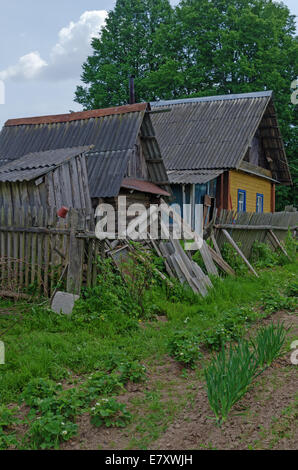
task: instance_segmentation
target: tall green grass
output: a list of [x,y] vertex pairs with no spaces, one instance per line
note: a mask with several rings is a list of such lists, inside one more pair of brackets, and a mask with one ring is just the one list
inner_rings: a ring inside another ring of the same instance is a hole
[[208,400],[211,408],[215,415],[216,420],[219,425],[226,420],[229,413],[234,404],[243,397],[252,381],[258,374],[259,365],[256,357],[250,349],[248,341],[242,340],[235,346],[230,345],[229,349],[223,349],[218,353],[209,366],[205,370],[205,377],[207,385]]
[[254,379],[264,371],[280,354],[286,338],[286,330],[283,324],[278,324],[277,326],[272,323],[268,326],[260,329],[255,339],[250,341],[242,340],[235,346],[230,345],[230,348],[224,348],[214,357],[209,366],[204,371],[207,387],[207,391],[209,403],[218,424],[222,424],[227,418],[230,411],[235,404],[244,396]]
[[258,362],[261,367],[266,366],[270,366],[274,360],[280,355],[286,339],[287,330],[281,322],[276,325],[275,326],[272,322],[269,326],[260,328],[256,337],[251,342],[253,347],[254,353],[257,358]]

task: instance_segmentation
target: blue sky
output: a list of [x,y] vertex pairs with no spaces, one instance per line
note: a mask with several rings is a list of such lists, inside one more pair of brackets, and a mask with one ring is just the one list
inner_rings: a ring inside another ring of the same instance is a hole
[[[0,59],[0,78],[5,84],[5,104],[0,104],[0,128],[7,119],[34,115],[66,113],[70,110],[81,110],[80,106],[73,102],[74,92],[80,80],[81,68],[83,62],[91,51],[90,44],[90,38],[96,34],[104,22],[106,12],[114,7],[114,1],[108,0],[53,0],[49,2],[34,0],[0,0],[1,11],[0,22],[0,36],[1,40]],[[285,0],[292,13],[298,15],[298,0]],[[173,0],[171,4],[177,4],[179,0]]]

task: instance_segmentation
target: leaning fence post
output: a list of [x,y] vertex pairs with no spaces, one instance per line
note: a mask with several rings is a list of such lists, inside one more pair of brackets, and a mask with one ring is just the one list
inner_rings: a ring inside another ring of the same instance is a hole
[[243,253],[235,242],[230,235],[225,229],[222,229],[223,234],[224,234],[228,241],[234,248],[243,260],[248,267],[256,277],[259,277],[257,273],[247,259]]
[[76,233],[79,225],[79,211],[75,209],[72,209],[69,214],[70,220],[70,227],[69,250],[69,259],[67,281],[67,292],[74,294],[80,294],[82,279],[83,264],[84,248],[84,241],[76,237]]

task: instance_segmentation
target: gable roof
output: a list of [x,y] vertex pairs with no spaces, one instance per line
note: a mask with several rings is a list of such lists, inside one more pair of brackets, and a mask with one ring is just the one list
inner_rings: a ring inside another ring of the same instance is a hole
[[[145,111],[151,107],[146,102],[132,105],[60,115],[17,119],[7,121],[0,134],[0,167],[8,162],[19,158],[30,152],[41,152],[58,149],[93,145],[93,149],[86,154],[90,193],[91,197],[114,197],[118,194],[127,169],[129,160],[135,149],[138,135],[141,130],[149,135],[154,135],[153,128],[149,114]],[[155,183],[167,181],[167,175],[163,163],[150,163],[150,170],[152,179]],[[154,138],[150,145],[154,148],[148,151],[148,159],[158,159],[160,152],[157,142]]]
[[169,112],[152,114],[152,120],[167,170],[183,171],[188,170],[225,170],[239,167],[249,148],[260,124],[264,122],[264,131],[261,136],[268,159],[272,161],[272,172],[274,178],[286,184],[291,183],[291,179],[282,139],[278,126],[276,114],[273,102],[273,95],[272,91],[242,94],[215,96],[155,102],[151,103],[152,108],[163,110],[171,108]]

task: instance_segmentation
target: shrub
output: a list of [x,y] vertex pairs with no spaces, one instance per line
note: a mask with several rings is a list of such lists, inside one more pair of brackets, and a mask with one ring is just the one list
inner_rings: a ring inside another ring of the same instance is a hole
[[180,332],[176,332],[170,340],[168,345],[170,353],[176,360],[192,367],[196,361],[202,357],[199,347],[199,338],[195,335],[188,331],[182,331]]
[[118,402],[113,398],[102,398],[95,406],[91,408],[91,423],[97,427],[100,427],[104,425],[107,427],[125,427],[130,420],[131,420],[132,416],[126,409],[125,405]]

